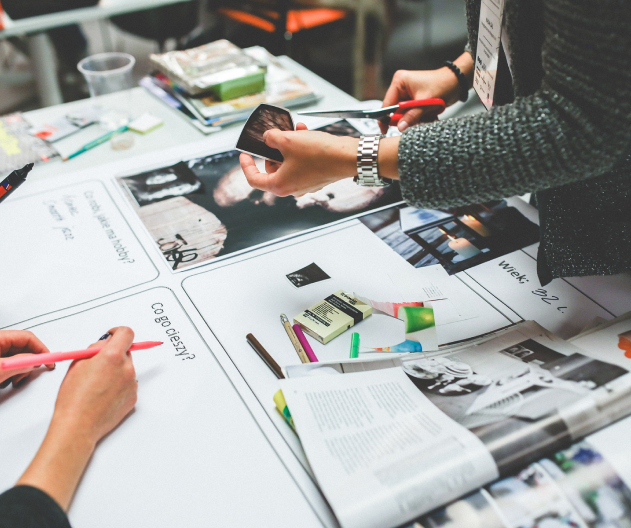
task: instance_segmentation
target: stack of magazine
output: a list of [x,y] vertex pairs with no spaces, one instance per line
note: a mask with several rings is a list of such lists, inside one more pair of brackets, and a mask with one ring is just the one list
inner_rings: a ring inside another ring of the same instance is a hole
[[288,366],[281,387],[297,433],[318,482],[343,528],[380,528],[400,526],[419,528],[621,528],[631,526],[631,461],[626,440],[631,436],[631,391],[631,313],[612,321],[599,323],[567,343],[532,321],[523,322],[471,343],[432,353],[409,354],[391,358]]
[[309,104],[318,99],[317,94],[306,83],[293,73],[282,66],[278,60],[263,48],[257,46],[242,50],[243,54],[251,58],[255,63],[265,66],[265,82],[262,91],[225,100],[213,94],[203,93],[199,95],[193,95],[183,88],[173,75],[165,75],[165,66],[159,71],[141,79],[140,84],[168,105],[182,112],[192,124],[204,133],[210,133],[221,129],[221,127],[246,120],[253,109],[261,103],[265,103],[288,107],[293,107]]

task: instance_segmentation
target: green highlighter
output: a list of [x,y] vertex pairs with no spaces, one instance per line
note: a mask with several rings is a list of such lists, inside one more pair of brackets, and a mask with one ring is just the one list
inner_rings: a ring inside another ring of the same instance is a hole
[[62,159],[62,161],[67,161],[77,156],[82,153],[87,151],[106,142],[115,135],[120,134],[128,130],[128,126],[125,125],[113,131],[109,132],[102,136],[85,145],[81,148],[73,153]]
[[357,358],[358,356],[360,341],[360,337],[358,333],[354,332],[351,337],[350,359],[351,358]]

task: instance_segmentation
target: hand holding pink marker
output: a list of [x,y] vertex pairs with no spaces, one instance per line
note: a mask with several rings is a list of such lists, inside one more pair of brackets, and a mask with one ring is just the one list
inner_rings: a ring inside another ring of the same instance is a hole
[[[33,354],[32,357],[20,357],[8,358],[0,360],[0,370],[13,370],[52,364],[60,361],[90,358],[94,356],[100,351],[102,347],[87,348],[89,349],[64,352]],[[162,345],[164,342],[154,341],[133,343],[128,351],[134,351],[147,349]]]

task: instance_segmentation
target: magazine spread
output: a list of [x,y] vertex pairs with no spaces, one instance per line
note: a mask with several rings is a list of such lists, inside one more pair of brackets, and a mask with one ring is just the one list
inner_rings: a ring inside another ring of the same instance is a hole
[[545,330],[534,321],[526,321],[475,344],[436,353],[410,354],[387,360],[296,365],[285,368],[289,379],[280,383],[304,449],[318,481],[343,527],[397,526],[471,491],[474,483],[516,474],[529,464],[560,450],[627,415],[631,398],[631,377],[625,368],[597,359]]

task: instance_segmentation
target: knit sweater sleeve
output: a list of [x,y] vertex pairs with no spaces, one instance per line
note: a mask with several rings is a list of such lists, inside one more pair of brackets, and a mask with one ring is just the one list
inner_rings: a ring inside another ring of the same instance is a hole
[[[611,169],[628,151],[631,144],[631,34],[631,0],[543,0],[543,79],[539,88],[530,95],[516,98],[514,103],[493,109],[487,113],[412,127],[403,134],[399,147],[399,172],[404,199],[413,205],[432,208],[479,202],[554,187],[600,175]],[[520,43],[511,41],[511,50],[516,67]]]
[[71,528],[67,516],[55,500],[42,490],[30,486],[20,485],[12,488],[0,495],[0,528]]

